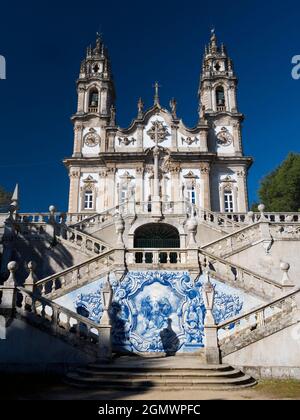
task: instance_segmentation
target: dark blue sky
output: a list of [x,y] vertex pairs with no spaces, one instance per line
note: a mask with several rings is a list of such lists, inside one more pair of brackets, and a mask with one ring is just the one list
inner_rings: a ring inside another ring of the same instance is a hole
[[100,27],[110,54],[117,92],[117,123],[126,127],[136,114],[137,97],[142,96],[147,106],[152,104],[153,91],[152,84],[157,79],[162,86],[160,95],[162,105],[167,107],[172,96],[178,100],[178,114],[188,126],[195,125],[197,118],[197,95],[200,67],[204,46],[208,41],[211,27],[215,26],[218,39],[226,44],[240,80],[238,97],[240,111],[246,115],[243,133],[244,152],[255,159],[249,178],[250,200],[255,200],[260,179],[282,161],[290,151],[299,152],[299,124],[300,82],[291,78],[291,57],[300,53],[299,24],[300,3],[295,1],[265,2],[255,0],[215,1],[104,1],[95,0],[91,2],[73,1],[43,1],[5,2],[1,3],[0,54],[5,56],[7,63],[7,80],[0,80],[0,107],[1,129],[0,184],[11,191],[17,181],[21,186],[21,211],[46,211],[50,204],[55,204],[59,210],[66,210],[68,197],[68,175],[61,161],[72,153],[73,133],[70,117],[76,110],[76,98],[75,83],[86,46],[95,40],[95,33]]

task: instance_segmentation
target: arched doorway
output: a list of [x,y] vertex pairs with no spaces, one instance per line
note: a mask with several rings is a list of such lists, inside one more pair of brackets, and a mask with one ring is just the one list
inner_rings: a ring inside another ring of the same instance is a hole
[[178,230],[175,227],[168,224],[154,223],[150,223],[139,227],[136,229],[134,237],[134,248],[180,248],[180,239]]
[[[149,223],[136,229],[134,236],[134,248],[144,249],[169,249],[180,248],[180,238],[178,230],[173,226],[168,224],[154,223]],[[172,251],[162,252],[157,253],[158,263],[177,263],[178,257],[177,252],[170,252]],[[135,263],[155,263],[154,252],[135,252]]]

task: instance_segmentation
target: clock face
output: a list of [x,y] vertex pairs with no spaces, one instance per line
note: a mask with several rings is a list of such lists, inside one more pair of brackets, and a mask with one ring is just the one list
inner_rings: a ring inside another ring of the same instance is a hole
[[217,136],[217,142],[219,146],[229,146],[231,145],[233,141],[233,137],[232,135],[226,127],[222,127],[218,134],[217,132],[216,138]]
[[100,138],[99,136],[94,129],[91,128],[88,133],[84,136],[84,144],[89,147],[93,147],[97,146],[100,142]]

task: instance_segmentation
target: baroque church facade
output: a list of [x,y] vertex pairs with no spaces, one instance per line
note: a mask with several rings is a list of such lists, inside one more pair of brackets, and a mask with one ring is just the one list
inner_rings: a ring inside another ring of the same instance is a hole
[[[248,211],[247,175],[253,160],[242,153],[242,116],[237,105],[237,79],[232,62],[224,46],[219,44],[213,31],[209,43],[205,50],[199,87],[199,117],[196,127],[187,128],[177,114],[176,99],[170,99],[169,110],[161,107],[158,82],[154,86],[154,101],[151,109],[145,109],[142,99],[138,100],[136,117],[127,129],[119,128],[116,119],[115,90],[108,52],[99,36],[81,63],[77,87],[77,111],[72,117],[74,128],[74,146],[72,156],[64,160],[70,179],[68,212],[60,212],[52,204],[46,213],[22,213],[17,186],[8,213],[0,213],[1,261],[0,304],[0,371],[17,370],[68,371],[68,382],[73,385],[124,386],[124,380],[114,376],[116,369],[138,386],[142,383],[137,373],[150,368],[155,386],[190,387],[225,387],[253,385],[259,378],[300,378],[300,267],[298,258],[300,241],[300,213],[267,213],[262,203],[258,212]],[[161,357],[149,367],[143,358],[134,359],[128,373],[128,359],[122,359],[127,352],[141,356],[184,355],[188,357],[165,363]],[[186,383],[186,369],[193,370],[193,383]],[[177,383],[171,371],[177,369]],[[78,370],[78,365],[86,364],[86,369]],[[155,373],[156,366],[165,376]],[[109,362],[112,369],[103,366]]]
[[210,210],[224,212],[246,212],[248,208],[247,185],[247,173],[252,162],[251,158],[243,156],[241,136],[241,126],[244,116],[238,111],[237,98],[237,79],[233,69],[233,65],[223,45],[219,48],[214,32],[205,51],[199,88],[199,119],[196,127],[190,128],[185,126],[181,119],[177,116],[175,99],[170,100],[170,111],[161,107],[159,99],[158,84],[155,85],[154,105],[149,109],[144,111],[143,100],[139,98],[136,117],[128,128],[122,129],[116,125],[115,90],[108,54],[101,40],[97,38],[95,47],[87,49],[86,58],[82,61],[77,86],[78,100],[77,111],[72,118],[74,126],[74,148],[72,156],[64,161],[68,169],[70,178],[69,212],[100,212],[120,204],[133,194],[137,203],[143,203],[163,201],[171,206],[185,198],[195,205]]

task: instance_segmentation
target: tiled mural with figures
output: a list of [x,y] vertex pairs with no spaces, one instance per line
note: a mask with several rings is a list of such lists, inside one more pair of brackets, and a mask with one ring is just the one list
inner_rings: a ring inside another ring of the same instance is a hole
[[[113,345],[115,349],[123,349],[134,352],[165,352],[169,353],[194,351],[204,346],[203,324],[205,311],[202,295],[203,277],[193,282],[187,272],[153,271],[140,272],[134,271],[128,273],[120,284],[111,274],[110,279],[114,294],[111,310]],[[215,303],[213,312],[217,323],[223,321],[261,304],[262,302],[240,291],[212,279],[215,290]],[[102,314],[102,306],[101,289],[107,280],[103,278],[55,300],[60,304],[87,317],[96,322],[100,321]]]

